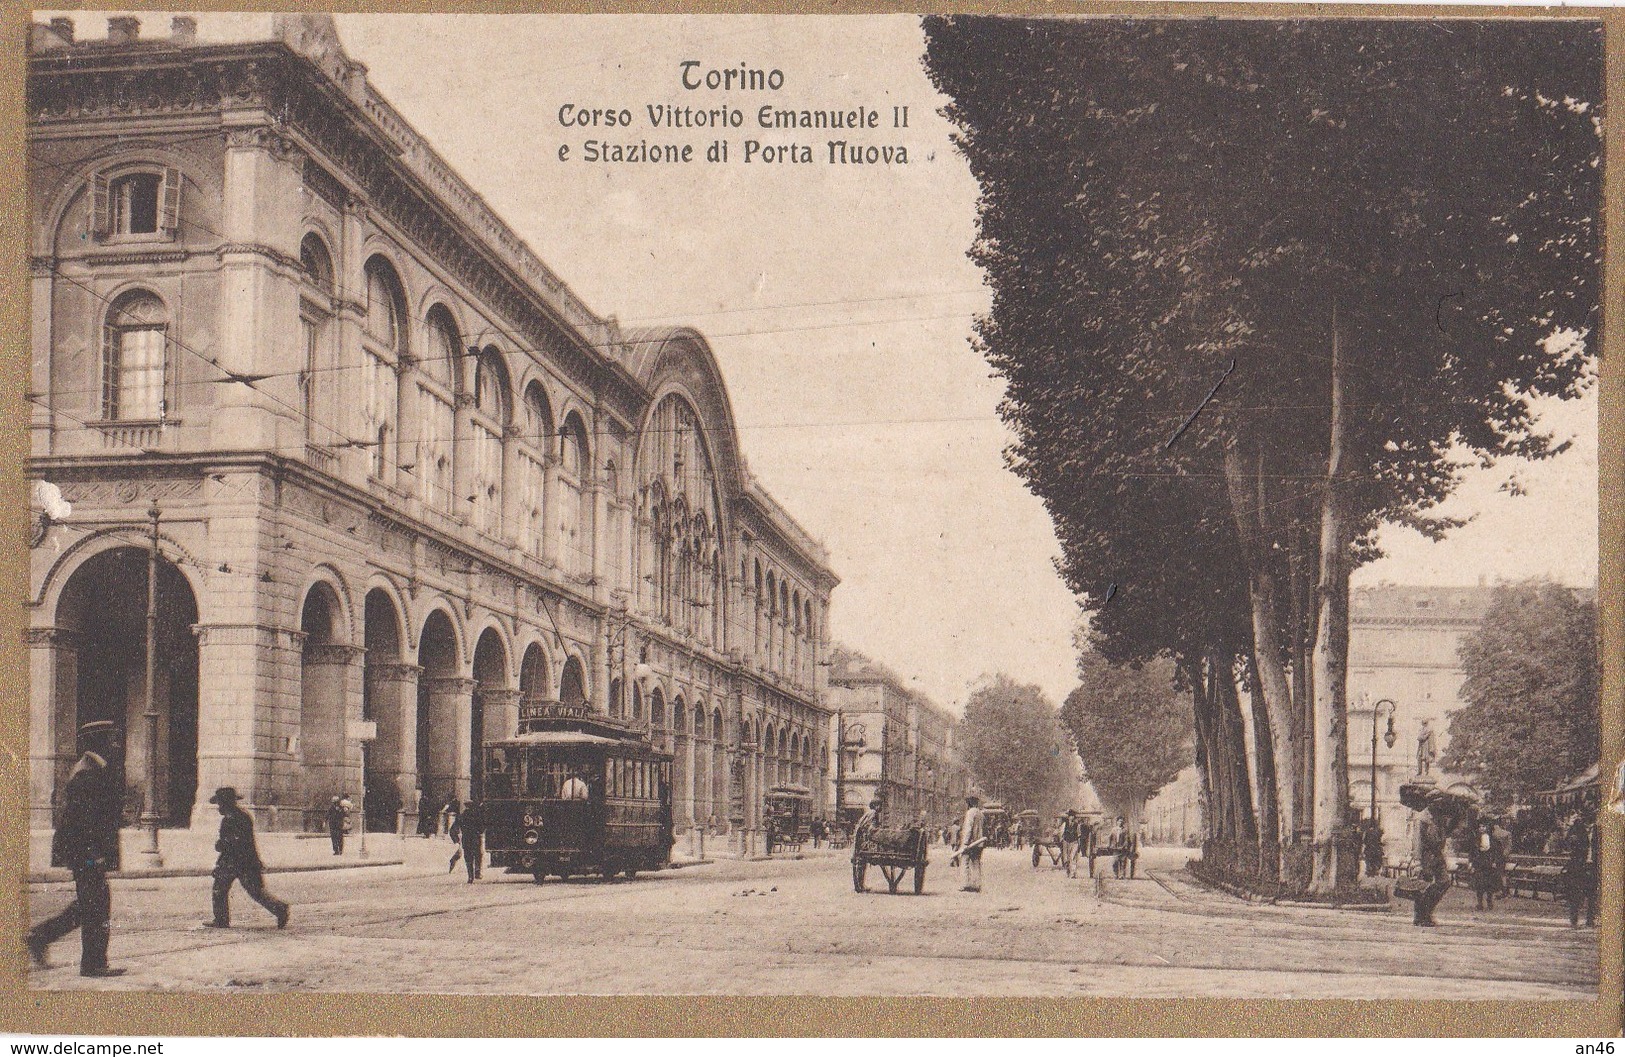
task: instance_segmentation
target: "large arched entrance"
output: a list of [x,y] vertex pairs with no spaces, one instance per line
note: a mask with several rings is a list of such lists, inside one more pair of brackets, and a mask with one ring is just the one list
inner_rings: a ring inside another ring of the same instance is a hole
[[[59,598],[55,623],[61,634],[56,700],[52,704],[56,724],[54,802],[58,801],[78,751],[75,737],[79,725],[100,719],[116,722],[126,731],[125,760],[111,762],[123,771],[127,815],[138,814],[144,806],[150,744],[145,713],[148,551],[136,548],[118,548],[91,557],[68,579]],[[154,699],[157,713],[156,809],[163,826],[189,826],[198,785],[198,647],[192,628],[199,620],[196,598],[184,575],[171,563],[160,556],[157,572]]]
[[445,613],[437,610],[427,618],[419,643],[418,654],[420,669],[417,697],[415,768],[421,789],[436,808],[461,795],[457,780],[461,757],[457,750],[461,715],[471,697],[472,681],[458,677],[457,647],[454,628]]
[[477,800],[483,796],[483,747],[486,739],[487,717],[493,734],[500,736],[513,733],[517,716],[510,722],[511,700],[518,695],[508,692],[506,649],[495,629],[487,629],[478,639],[473,664],[474,687],[469,714],[469,744],[468,767],[470,796]]
[[408,805],[414,772],[414,734],[407,721],[416,708],[417,667],[402,663],[401,619],[393,599],[383,589],[374,589],[366,596],[364,616],[365,671],[363,688],[363,718],[376,724],[375,740],[362,746],[366,790],[364,812],[367,827],[374,831],[391,831],[397,827],[398,812]]
[[302,634],[300,702],[299,750],[307,806],[318,807],[330,796],[346,795],[345,737],[346,677],[350,658],[348,649],[338,641],[339,599],[329,584],[319,582],[310,589],[302,606],[300,629]]

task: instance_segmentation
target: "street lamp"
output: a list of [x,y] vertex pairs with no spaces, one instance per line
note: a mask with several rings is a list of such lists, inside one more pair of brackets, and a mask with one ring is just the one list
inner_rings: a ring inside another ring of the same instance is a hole
[[147,846],[142,853],[151,867],[161,867],[163,863],[159,845],[160,816],[157,807],[158,735],[158,714],[156,702],[157,574],[158,570],[160,510],[154,500],[147,513],[150,524],[150,547],[148,552],[144,680],[145,708],[144,715],[147,738],[147,758],[144,808],[140,820],[141,827],[147,830]]
[[1388,714],[1386,730],[1383,734],[1383,742],[1391,749],[1397,740],[1397,735],[1394,726],[1394,714],[1398,704],[1391,699],[1384,698],[1377,701],[1373,707],[1372,722],[1371,757],[1371,790],[1369,819],[1374,822],[1376,818],[1377,805],[1377,758],[1378,718],[1384,705],[1388,706]]

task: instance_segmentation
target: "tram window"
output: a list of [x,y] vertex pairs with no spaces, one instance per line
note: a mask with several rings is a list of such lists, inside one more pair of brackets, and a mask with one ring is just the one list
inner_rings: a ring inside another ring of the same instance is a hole
[[547,799],[559,798],[563,782],[571,775],[571,768],[566,762],[555,760],[544,761],[533,760],[524,773],[526,796]]
[[612,761],[613,769],[613,775],[611,781],[612,796],[623,798],[627,795],[626,766],[626,760],[617,758]]
[[640,760],[637,764],[638,780],[637,796],[641,799],[646,797],[647,793],[646,778],[646,764]]
[[493,748],[488,751],[487,758],[485,792],[488,798],[504,799],[513,797],[519,768],[519,755],[502,748]]

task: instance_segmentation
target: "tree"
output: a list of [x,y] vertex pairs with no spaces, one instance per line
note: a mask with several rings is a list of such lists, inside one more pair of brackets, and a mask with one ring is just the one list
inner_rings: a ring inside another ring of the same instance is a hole
[[1595,599],[1546,580],[1530,580],[1496,586],[1480,629],[1464,638],[1459,651],[1466,677],[1461,694],[1467,704],[1450,715],[1449,745],[1440,762],[1447,771],[1471,776],[1495,804],[1506,805],[1520,795],[1553,788],[1598,762],[1600,745],[1599,674]]
[[963,758],[974,778],[988,796],[1002,799],[1011,809],[1034,809],[1047,814],[1068,801],[1072,793],[1071,754],[1066,748],[1055,708],[1036,685],[1020,684],[1000,672],[970,694],[959,730]]
[[1117,805],[1120,811],[1138,816],[1144,804],[1193,760],[1192,714],[1188,701],[1175,688],[1175,663],[1165,658],[1142,664],[1113,664],[1092,649],[1084,649],[1079,658],[1080,685],[1068,695],[1059,715],[1085,768],[1089,780],[1104,803]]
[[[1067,581],[1104,612],[1136,588],[1177,628],[1158,642],[1155,615],[1120,624],[1131,641],[1112,647],[1143,656],[1163,650],[1231,678],[1227,658],[1239,655],[1258,715],[1254,747],[1284,834],[1312,833],[1316,889],[1334,887],[1347,806],[1346,682],[1349,573],[1375,554],[1371,536],[1384,520],[1440,536],[1455,524],[1433,512],[1456,485],[1464,458],[1550,457],[1563,449],[1535,428],[1531,397],[1576,397],[1591,380],[1597,314],[1601,39],[1596,25],[1548,22],[1035,20],[928,17],[926,69],[948,97],[959,144],[983,190],[973,256],[995,293],[976,340],[1008,385],[1002,412],[1017,434],[1008,459],[1055,519]],[[1188,611],[1215,600],[1241,610],[1204,623]],[[1214,749],[1235,757],[1235,738]]]

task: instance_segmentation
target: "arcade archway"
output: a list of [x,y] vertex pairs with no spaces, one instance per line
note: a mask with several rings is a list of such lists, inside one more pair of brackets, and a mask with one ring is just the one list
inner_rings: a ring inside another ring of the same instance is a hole
[[[76,730],[84,723],[102,719],[118,723],[126,732],[125,760],[110,762],[124,773],[127,817],[139,814],[144,803],[149,754],[145,704],[146,663],[145,659],[148,551],[134,547],[113,549],[91,557],[72,574],[60,595],[55,621],[62,639],[55,709],[56,767],[53,800],[57,802],[77,753]],[[156,808],[163,826],[189,826],[198,782],[198,647],[192,628],[198,621],[197,601],[188,581],[172,563],[160,556],[157,573],[154,699],[158,715],[157,732]]]

